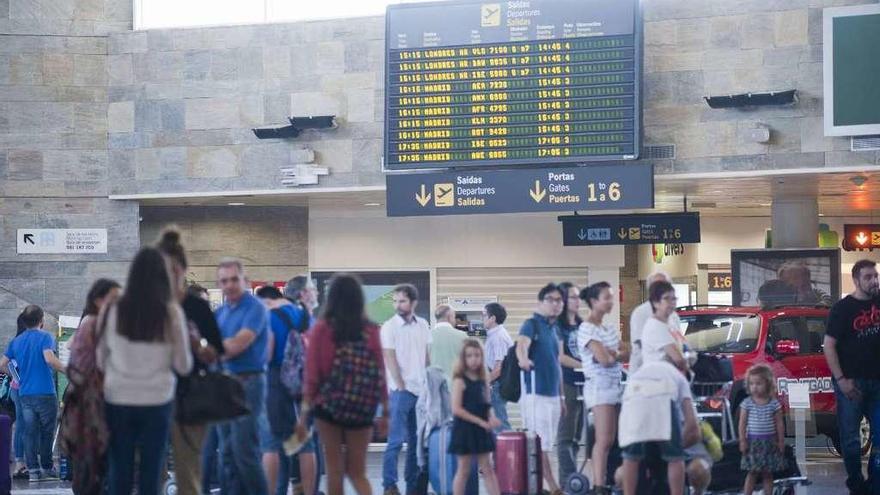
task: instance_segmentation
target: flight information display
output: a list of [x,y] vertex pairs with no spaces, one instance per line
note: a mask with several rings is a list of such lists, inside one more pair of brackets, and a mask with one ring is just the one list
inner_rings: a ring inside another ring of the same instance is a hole
[[641,52],[637,0],[514,0],[505,2],[477,1],[400,4],[387,7],[386,29],[385,167],[394,170],[499,165],[527,165],[630,159],[637,158],[640,142],[640,92]]

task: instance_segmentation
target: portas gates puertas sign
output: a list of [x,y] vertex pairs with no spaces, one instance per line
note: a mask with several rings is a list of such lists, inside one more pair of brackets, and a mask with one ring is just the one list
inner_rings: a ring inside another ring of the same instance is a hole
[[576,215],[559,217],[563,230],[563,246],[615,245],[669,243],[673,244],[699,243],[701,239],[699,213],[666,213],[662,214],[645,214],[588,216]]
[[485,214],[524,212],[640,209],[653,207],[653,165],[632,163],[625,165],[593,165],[585,167],[466,171],[417,174],[386,175],[387,216],[409,216]]

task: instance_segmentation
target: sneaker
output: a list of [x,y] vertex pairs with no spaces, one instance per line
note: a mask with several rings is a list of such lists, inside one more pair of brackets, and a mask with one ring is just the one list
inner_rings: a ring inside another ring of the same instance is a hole
[[39,470],[34,470],[36,471],[30,471],[28,477],[30,483],[33,483],[41,481],[41,474]]
[[49,468],[51,469],[46,469],[42,470],[42,473],[40,479],[42,481],[56,481],[61,480],[57,472],[54,468]]
[[401,495],[398,488],[395,486],[391,486],[384,489],[384,495]]
[[24,466],[22,466],[13,474],[12,478],[18,480],[24,480],[29,479],[29,474],[28,469]]

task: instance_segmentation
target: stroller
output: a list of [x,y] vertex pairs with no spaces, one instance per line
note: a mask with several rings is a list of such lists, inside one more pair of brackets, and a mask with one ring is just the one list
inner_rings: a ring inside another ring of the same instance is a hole
[[[746,473],[740,469],[742,455],[739,449],[737,428],[732,406],[729,398],[734,384],[734,378],[730,359],[721,355],[699,353],[696,362],[692,368],[692,377],[691,386],[693,399],[698,411],[697,416],[702,420],[709,422],[722,441],[723,458],[712,466],[712,481],[706,493],[715,494],[740,493],[745,481]],[[793,495],[797,485],[810,485],[809,480],[801,473],[791,446],[787,446],[784,453],[788,469],[774,473],[774,495]]]

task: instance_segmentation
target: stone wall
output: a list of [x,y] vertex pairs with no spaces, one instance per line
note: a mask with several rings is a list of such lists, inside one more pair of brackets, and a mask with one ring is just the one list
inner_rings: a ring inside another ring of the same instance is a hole
[[[210,191],[234,189],[280,189],[280,166],[309,162],[313,155],[316,165],[332,168],[331,176],[319,179],[322,187],[384,184],[381,172],[383,23],[378,17],[340,21],[119,33],[110,38],[109,145],[112,162],[127,181],[114,184],[113,194],[177,191]],[[250,128],[270,124],[286,124],[287,116],[337,115],[340,126],[334,130],[307,132],[295,140],[257,140]]]
[[238,257],[244,264],[250,280],[269,281],[282,281],[308,270],[308,212],[306,208],[290,207],[210,207],[188,208],[166,207],[143,207],[141,211],[141,239],[144,244],[151,244],[157,239],[161,230],[172,223],[181,231],[183,244],[187,251],[190,279],[210,288],[215,287],[217,262],[224,257]]
[[[109,185],[119,178],[111,164],[107,145],[108,33],[132,29],[131,0],[0,0],[0,324],[0,346],[13,334],[15,317],[26,303],[41,304],[50,315],[50,327],[58,314],[80,315],[90,282],[100,276],[125,277],[125,266],[138,246],[137,205],[108,201]],[[16,255],[16,228],[78,228],[108,228],[110,249],[107,255],[78,256]]]
[[[384,78],[384,19],[379,17],[287,24],[120,33],[110,36],[110,157],[128,181],[115,185],[115,194],[228,189],[280,188],[278,167],[303,160],[301,148],[315,149],[315,163],[331,168],[331,176],[320,179],[324,186],[383,185],[381,170],[382,105]],[[880,162],[880,154],[872,152],[851,153],[848,138],[824,138],[822,124],[822,8],[871,0],[704,0],[646,0],[643,4],[645,49],[644,116],[646,144],[675,144],[676,160],[656,160],[657,174],[876,165]],[[340,129],[303,135],[295,140],[256,140],[249,128],[283,121],[286,116],[331,114],[339,116]],[[798,89],[800,101],[794,106],[745,110],[712,110],[702,99],[706,95]],[[748,141],[748,130],[760,124],[771,128],[771,141],[765,145]]]

